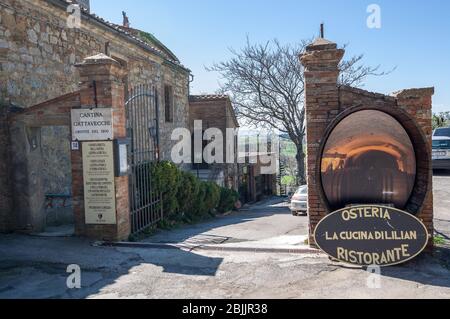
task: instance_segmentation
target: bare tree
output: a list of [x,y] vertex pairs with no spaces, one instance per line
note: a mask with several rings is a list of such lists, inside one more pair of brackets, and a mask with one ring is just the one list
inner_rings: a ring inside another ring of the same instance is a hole
[[[296,45],[283,45],[277,40],[269,41],[263,45],[253,44],[247,39],[245,47],[239,51],[231,49],[232,57],[229,61],[218,63],[206,70],[219,72],[224,80],[221,84],[220,92],[229,94],[234,105],[237,115],[243,124],[251,126],[275,129],[287,134],[295,144],[297,149],[298,181],[302,184],[306,183],[305,174],[305,155],[303,150],[305,130],[304,89],[305,88],[303,67],[299,60],[299,55],[313,41],[305,40]],[[340,67],[341,73],[340,80],[341,84],[356,86],[361,86],[365,78],[370,75],[383,75],[387,72],[379,72],[379,67],[368,67],[361,64],[364,55],[359,55],[341,63]]]
[[441,112],[438,114],[433,114],[432,123],[433,121],[433,129],[435,129],[445,127],[450,124],[450,112]]

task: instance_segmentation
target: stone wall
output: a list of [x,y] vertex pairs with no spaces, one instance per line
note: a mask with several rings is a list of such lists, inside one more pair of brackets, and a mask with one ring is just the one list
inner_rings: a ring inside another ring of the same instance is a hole
[[[9,230],[21,230],[31,232],[41,232],[46,226],[45,191],[53,191],[48,187],[54,184],[57,191],[70,186],[71,178],[71,171],[67,172],[67,164],[70,168],[70,159],[63,163],[58,163],[59,159],[48,156],[62,152],[66,157],[66,148],[69,144],[66,136],[56,136],[52,133],[54,144],[47,152],[48,146],[42,131],[48,130],[53,131],[53,127],[59,128],[59,132],[68,132],[70,125],[70,109],[80,106],[79,92],[75,92],[26,109],[14,114],[9,114],[9,129],[13,138],[10,139],[11,147],[11,163],[8,169],[11,174],[11,181],[12,191],[9,197],[13,202],[13,206],[8,212],[11,222]],[[69,176],[58,176],[56,180],[57,184],[48,183],[49,174],[59,174],[56,166],[63,166],[61,170]],[[67,144],[63,145],[66,139]]]
[[[77,90],[80,79],[74,66],[86,57],[105,51],[105,45],[109,43],[109,54],[125,65],[128,70],[127,86],[132,87],[141,84],[151,84],[157,86],[160,102],[161,154],[163,159],[169,159],[171,146],[170,133],[174,127],[186,127],[188,118],[188,92],[189,70],[167,60],[161,55],[142,45],[138,45],[123,33],[88,15],[83,15],[81,29],[69,29],[66,22],[68,16],[63,7],[56,6],[47,1],[23,0],[3,0],[0,4],[0,97],[20,107],[28,107]],[[174,88],[174,100],[175,110],[173,123],[164,123],[164,107],[163,88],[166,83]]]
[[[203,130],[210,128],[219,128],[223,134],[224,141],[223,145],[224,155],[224,161],[226,161],[226,148],[227,128],[238,128],[235,115],[232,109],[231,102],[228,96],[190,96],[189,118],[191,132],[194,128],[194,120],[203,120]],[[226,164],[214,164],[213,170],[225,173],[224,174],[224,184],[228,187],[238,190],[238,167],[237,163],[233,164]]]
[[70,127],[66,126],[46,126],[41,128],[41,133],[42,137],[41,142],[41,148],[43,160],[43,164],[42,171],[44,191],[47,194],[71,194],[71,173],[70,150]]

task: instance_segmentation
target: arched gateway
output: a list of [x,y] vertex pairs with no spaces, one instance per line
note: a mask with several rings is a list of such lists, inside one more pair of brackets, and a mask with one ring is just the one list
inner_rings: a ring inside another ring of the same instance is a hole
[[73,210],[72,219],[75,225],[75,235],[106,241],[128,240],[130,234],[137,233],[162,219],[162,206],[160,202],[160,194],[154,194],[150,174],[150,165],[158,159],[159,147],[159,126],[157,90],[147,86],[140,86],[125,94],[124,80],[127,72],[117,61],[103,54],[85,58],[82,64],[77,65],[82,80],[79,91],[74,92],[9,115],[8,121],[9,129],[14,136],[11,147],[13,167],[11,177],[14,186],[11,230],[22,230],[35,233],[43,231],[46,225],[47,214],[44,209],[47,195],[42,187],[46,176],[41,172],[45,170],[41,132],[44,127],[63,127],[68,133],[61,137],[60,145],[71,145],[71,149],[62,157],[54,160],[70,164],[66,174],[70,189],[65,196],[71,198]]
[[[380,229],[390,224],[389,219],[384,219],[382,226],[364,220],[364,213],[358,222],[350,225],[337,217],[342,214],[359,210],[375,211],[388,209],[397,219],[400,228],[411,222],[411,227],[417,226],[418,235],[433,234],[433,205],[431,151],[432,127],[431,121],[433,88],[403,90],[390,96],[374,93],[338,84],[339,65],[345,53],[344,49],[338,49],[336,44],[320,37],[301,54],[300,59],[305,68],[305,89],[308,201],[310,225],[310,244],[316,246],[315,232],[320,223],[320,241],[325,240],[328,246],[336,248],[333,242],[333,237],[327,227],[340,227],[344,234],[349,226],[361,231],[370,226],[374,229]],[[355,241],[353,246],[367,249],[380,250],[386,242],[376,244],[376,238],[399,238],[380,234],[372,234],[369,230],[367,234],[370,239],[363,244]],[[339,252],[348,243],[336,233],[334,239]],[[429,248],[434,244],[430,236],[427,240]],[[421,230],[416,223],[423,224],[426,231]],[[330,226],[333,218],[336,226]],[[343,224],[336,225],[340,219]]]

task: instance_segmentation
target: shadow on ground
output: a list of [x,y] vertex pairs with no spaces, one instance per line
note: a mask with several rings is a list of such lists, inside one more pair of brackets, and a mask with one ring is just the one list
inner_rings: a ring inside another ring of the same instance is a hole
[[426,253],[414,260],[402,266],[386,268],[382,270],[382,275],[384,276],[415,282],[422,285],[426,285],[438,287],[450,288],[450,247],[441,246],[436,248],[436,250],[432,253]]
[[[239,238],[223,235],[212,234],[211,231],[219,228],[248,223],[266,217],[278,215],[284,215],[291,216],[290,210],[286,205],[282,205],[286,199],[284,198],[271,198],[267,200],[250,207],[246,208],[227,216],[221,216],[207,221],[192,225],[184,225],[171,231],[165,230],[159,230],[153,235],[146,237],[142,241],[148,243],[186,243],[194,245],[233,243],[245,241]],[[305,226],[305,232],[307,231]]]
[[[2,235],[0,242],[0,298],[5,299],[26,298],[84,298],[100,292],[103,288],[115,283],[120,277],[130,274],[136,267],[149,266],[153,271],[188,276],[205,276],[214,277],[224,258],[207,257],[183,250],[174,248],[167,250],[118,249],[110,247],[94,247],[87,241],[76,238],[40,238],[18,235]],[[67,270],[68,265],[79,265],[81,269],[81,281],[82,289],[68,289],[66,282],[70,274]]]
[[[76,238],[47,238],[18,235],[0,235],[0,298],[83,298],[99,293],[106,287],[116,282],[120,278],[143,267],[151,269],[149,276],[159,272],[177,275],[198,277],[215,277],[219,268],[223,262],[223,258],[202,256],[192,251],[172,247],[168,249],[121,248],[107,247],[95,247],[87,240]],[[243,223],[259,218],[280,213],[286,213],[286,207],[270,206],[270,212],[263,210],[266,201],[251,208],[235,214],[196,225],[188,226],[182,231],[167,232],[163,231],[155,236],[162,242],[169,242],[164,238],[171,237],[170,242],[181,242],[193,237],[193,241],[198,240],[198,244],[206,243],[221,243],[231,239],[212,235],[198,236],[202,233],[214,228]],[[81,279],[82,289],[68,289],[66,284],[67,278],[71,274],[66,272],[69,265],[79,265],[82,273]],[[276,199],[275,205],[283,199]]]
[[[387,278],[398,279],[424,286],[438,287],[443,288],[450,288],[450,247],[439,247],[432,253],[424,253],[412,261],[400,265],[381,268],[381,274],[382,278]],[[361,267],[342,264],[337,264],[336,267],[343,269],[352,270],[357,272],[361,271]]]

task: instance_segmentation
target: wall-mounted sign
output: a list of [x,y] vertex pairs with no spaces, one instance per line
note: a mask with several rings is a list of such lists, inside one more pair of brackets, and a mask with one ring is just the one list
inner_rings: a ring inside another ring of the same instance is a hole
[[79,149],[79,142],[75,141],[71,142],[71,150],[74,151],[78,151]]
[[86,142],[82,143],[83,162],[84,192],[85,210],[85,218],[86,224],[116,224],[116,212],[114,174],[113,142],[109,141],[103,142]]
[[92,141],[113,140],[113,112],[111,108],[95,108],[93,109],[72,109],[71,113],[72,131],[72,140],[77,141]]
[[115,176],[117,177],[124,176],[128,175],[130,168],[128,162],[128,148],[131,142],[130,140],[126,138],[121,138],[123,139],[115,139],[114,141],[115,163]]
[[373,205],[351,207],[339,210],[327,216],[317,225],[314,237],[319,248],[330,256],[342,262],[362,266],[376,265],[381,266],[389,266],[399,264],[412,259],[419,255],[427,246],[429,235],[427,230],[423,223],[411,214],[393,208]]

